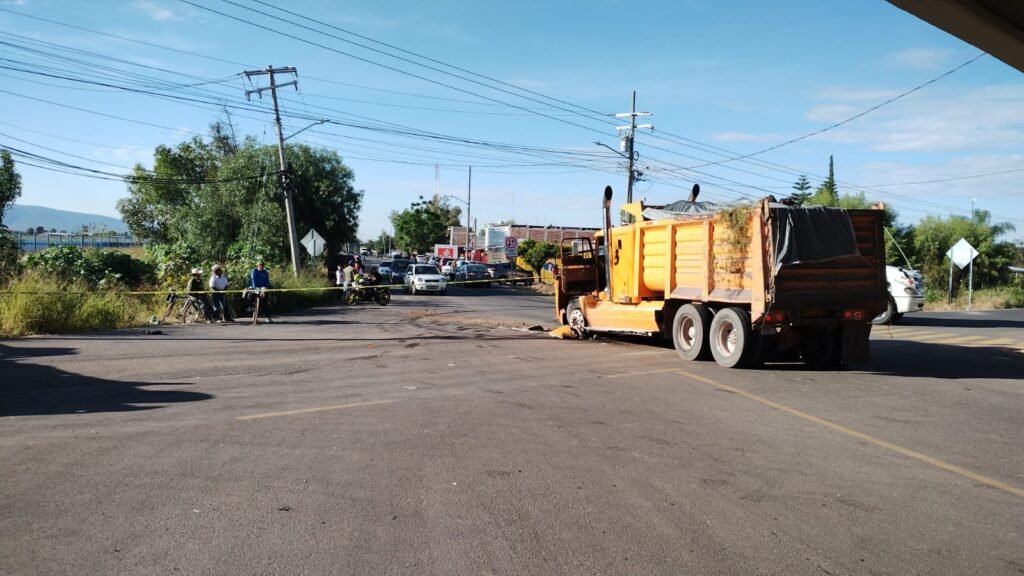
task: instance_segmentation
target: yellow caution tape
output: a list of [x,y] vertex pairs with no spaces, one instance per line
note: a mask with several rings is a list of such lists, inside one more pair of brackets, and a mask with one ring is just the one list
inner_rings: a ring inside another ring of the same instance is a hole
[[[349,287],[339,286],[332,286],[301,288],[250,288],[215,291],[211,290],[184,292],[173,290],[128,291],[108,290],[78,291],[32,291],[6,290],[0,291],[0,296],[11,295],[82,295],[115,293],[125,295],[160,295],[165,296],[171,294],[182,296],[204,294],[222,294],[262,292],[273,293],[325,291],[380,288],[399,289],[405,289],[405,284],[371,285],[354,285]],[[493,283],[514,285],[529,282],[539,281],[539,276],[530,276],[511,279],[495,279],[464,281],[447,281],[446,286],[456,286],[474,284],[489,284]]]

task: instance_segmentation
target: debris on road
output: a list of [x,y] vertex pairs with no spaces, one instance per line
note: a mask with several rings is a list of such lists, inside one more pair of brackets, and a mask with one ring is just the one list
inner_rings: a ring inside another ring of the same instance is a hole
[[560,326],[548,332],[549,335],[555,338],[562,339],[567,339],[572,337],[572,333],[571,329],[567,326]]

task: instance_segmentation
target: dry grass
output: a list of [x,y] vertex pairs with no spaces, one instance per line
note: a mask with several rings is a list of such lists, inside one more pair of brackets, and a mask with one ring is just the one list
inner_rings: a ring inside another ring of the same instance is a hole
[[[996,289],[986,289],[974,291],[971,304],[971,310],[994,310],[1024,307],[1024,289],[1018,288],[998,288]],[[925,306],[925,311],[961,311],[967,309],[968,298],[966,290],[958,295],[950,305],[944,298],[937,301],[928,301]]]

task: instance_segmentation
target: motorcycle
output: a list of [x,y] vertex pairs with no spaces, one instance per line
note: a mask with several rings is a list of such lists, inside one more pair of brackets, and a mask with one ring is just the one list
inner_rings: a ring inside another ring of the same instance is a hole
[[345,295],[345,303],[350,306],[363,302],[374,302],[384,307],[390,303],[392,295],[390,289],[386,286],[378,286],[377,282],[367,279],[355,280],[352,287]]

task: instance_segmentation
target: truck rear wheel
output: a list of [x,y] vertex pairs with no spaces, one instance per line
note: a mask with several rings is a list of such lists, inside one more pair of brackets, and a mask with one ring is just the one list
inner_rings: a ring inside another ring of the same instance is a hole
[[672,337],[675,349],[681,358],[689,361],[706,359],[709,353],[708,338],[708,330],[711,323],[711,315],[702,304],[686,304],[677,311],[674,318],[672,328]]
[[740,368],[745,366],[753,346],[753,342],[749,314],[743,309],[731,307],[722,310],[715,314],[711,323],[709,336],[711,353],[718,364],[727,368]]

